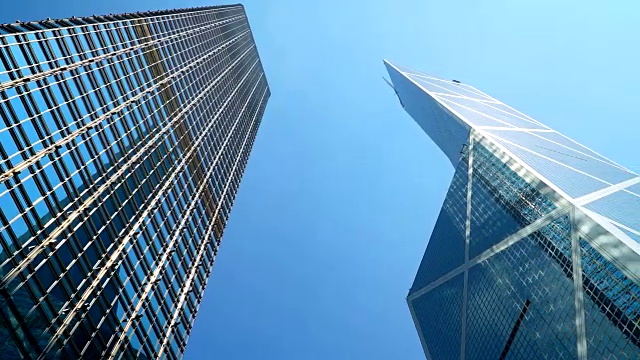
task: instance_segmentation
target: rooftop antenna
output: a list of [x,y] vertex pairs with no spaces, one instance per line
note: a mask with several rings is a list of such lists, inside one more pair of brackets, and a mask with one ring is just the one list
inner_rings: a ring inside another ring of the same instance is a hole
[[390,86],[398,98],[403,108],[404,108],[404,105],[401,99],[391,82],[388,80],[383,76],[383,80]]
[[383,76],[382,78],[387,84],[390,87],[395,91],[395,89],[391,82],[388,80]]

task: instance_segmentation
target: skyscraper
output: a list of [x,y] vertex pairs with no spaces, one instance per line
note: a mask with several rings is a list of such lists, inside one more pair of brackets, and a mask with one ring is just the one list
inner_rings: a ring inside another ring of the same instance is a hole
[[230,211],[270,93],[243,6],[235,5],[5,24],[0,26],[0,247],[0,352],[2,358],[62,359],[179,358],[183,352],[217,252]]
[[640,179],[638,175],[472,87],[455,80],[442,80],[414,70],[385,63],[397,95],[404,108],[440,148],[455,167],[454,176],[407,299],[408,304],[424,350],[428,359],[615,359],[636,359],[640,356]]

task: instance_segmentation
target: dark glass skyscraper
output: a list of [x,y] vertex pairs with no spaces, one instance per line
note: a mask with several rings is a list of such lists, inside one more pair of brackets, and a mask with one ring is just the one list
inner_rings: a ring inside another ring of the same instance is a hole
[[385,63],[401,104],[446,155],[455,168],[455,173],[407,300],[426,355],[430,359],[640,359],[640,176],[470,86],[454,80],[442,80],[412,69]]
[[270,93],[243,6],[233,5],[21,23],[0,25],[0,333],[0,357],[5,358],[61,359],[66,358],[141,358],[179,358],[183,352],[219,246],[223,231]]

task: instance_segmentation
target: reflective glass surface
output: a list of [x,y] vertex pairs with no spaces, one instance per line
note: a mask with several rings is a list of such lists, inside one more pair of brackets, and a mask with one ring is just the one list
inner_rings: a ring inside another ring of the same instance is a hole
[[637,195],[626,190],[620,190],[586,205],[587,209],[594,211],[627,227],[640,233],[640,196]]
[[636,195],[640,196],[640,183],[627,187],[626,190]]
[[462,316],[463,275],[459,275],[440,285],[425,294],[420,296],[413,300],[410,306],[413,306],[416,316],[416,321],[422,330],[423,335],[429,346],[429,351],[434,358],[439,359],[459,359]]
[[464,263],[465,239],[465,225],[467,202],[468,155],[465,155],[458,165],[441,211],[427,246],[427,250],[422,260],[412,287],[410,293],[420,289]]
[[184,350],[266,103],[270,93],[242,5],[52,20],[0,25],[0,240],[0,351],[4,358],[179,358]]
[[495,143],[499,144],[516,156],[538,173],[543,176],[551,184],[555,185],[569,196],[573,198],[578,198],[603,189],[609,186],[610,184],[587,175],[572,170],[559,163],[551,161],[524,147],[516,143],[510,142],[501,138],[495,137],[494,139]]
[[[561,143],[551,141],[546,138],[546,133],[542,133],[519,131],[495,131],[489,130],[488,132],[492,135],[524,148],[533,154],[547,161],[558,163],[566,166],[564,172],[567,177],[571,177],[574,173],[579,172],[592,176],[597,180],[614,184],[622,182],[636,177],[636,175],[611,164],[590,151],[578,150]],[[546,176],[551,175],[544,172],[540,175]]]
[[517,116],[497,108],[493,104],[480,101],[475,101],[470,99],[446,97],[436,97],[448,105],[454,107],[469,122],[474,125],[513,127],[536,129],[546,129],[546,128],[523,117]]
[[[430,98],[445,106],[406,109],[451,159],[450,150],[423,122],[439,118],[439,127],[458,126],[463,117],[471,128],[466,144],[461,149],[454,177],[407,300],[426,354],[434,359],[585,359],[638,359],[640,353],[640,256],[624,234],[633,240],[639,241],[640,188],[638,175],[469,86],[448,80],[440,80],[423,73],[386,63],[400,100],[409,92],[414,99]],[[598,214],[583,214],[585,208]],[[621,233],[612,234],[616,227]]]
[[467,359],[498,359],[503,357],[510,359],[538,359],[542,358],[559,359],[571,359],[576,357],[575,316],[571,262],[559,248],[570,248],[570,228],[566,217],[560,219],[469,270],[468,318],[467,327]]
[[481,144],[473,146],[473,177],[471,193],[471,206],[469,252],[470,259],[475,257],[495,244],[513,234],[525,226],[551,211],[556,207],[548,198],[519,176]]
[[582,253],[582,265],[584,278],[586,335],[588,346],[589,357],[595,359],[603,358],[634,359],[640,358],[640,325],[638,321],[640,317],[640,285],[627,277],[617,266],[603,257],[584,237],[579,240]]

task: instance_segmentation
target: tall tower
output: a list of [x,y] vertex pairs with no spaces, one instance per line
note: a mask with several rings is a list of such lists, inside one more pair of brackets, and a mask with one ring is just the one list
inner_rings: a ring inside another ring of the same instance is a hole
[[455,167],[455,173],[407,300],[416,328],[428,359],[605,359],[640,358],[640,177],[632,172],[472,87],[455,80],[441,80],[414,70],[385,62],[395,90],[404,108],[440,148]]
[[217,252],[228,217],[270,93],[243,6],[233,5],[5,24],[0,26],[0,321],[0,352],[2,358],[56,359],[181,358]]

